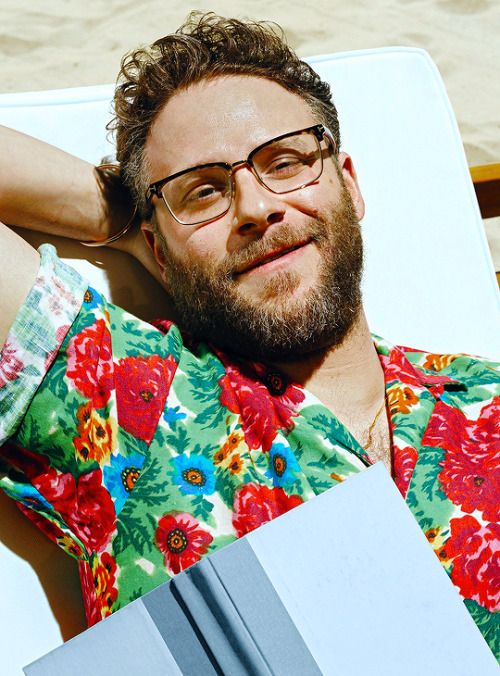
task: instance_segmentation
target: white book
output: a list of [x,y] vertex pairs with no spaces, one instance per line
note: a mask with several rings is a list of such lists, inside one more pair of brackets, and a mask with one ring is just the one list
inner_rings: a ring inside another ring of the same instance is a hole
[[240,674],[301,676],[318,674],[350,676],[418,676],[445,673],[455,676],[498,676],[500,668],[458,594],[383,465],[378,463],[199,562],[168,582],[24,669],[28,676],[84,675],[103,676],[186,674]]

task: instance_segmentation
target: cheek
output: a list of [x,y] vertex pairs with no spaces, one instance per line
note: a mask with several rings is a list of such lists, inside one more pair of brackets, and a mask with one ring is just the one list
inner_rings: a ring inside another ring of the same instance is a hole
[[181,261],[188,262],[195,260],[210,258],[218,258],[220,249],[222,248],[222,257],[225,252],[222,237],[213,226],[201,226],[197,228],[190,226],[185,226],[169,220],[168,222],[162,221],[160,226],[167,248],[175,258]]
[[205,261],[209,260],[215,263],[220,262],[227,254],[227,231],[221,233],[214,225],[216,224],[211,224],[190,232],[189,236],[184,240],[183,245],[184,249],[182,255],[190,261],[196,260]]
[[318,183],[314,184],[296,192],[289,194],[287,201],[290,207],[310,217],[316,218],[324,212],[325,206],[330,206],[335,200],[339,192],[339,186],[334,177],[323,175]]

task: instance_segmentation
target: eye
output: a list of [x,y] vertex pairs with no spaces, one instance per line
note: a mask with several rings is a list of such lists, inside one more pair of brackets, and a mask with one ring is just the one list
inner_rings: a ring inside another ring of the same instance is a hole
[[201,186],[190,192],[188,199],[193,201],[206,199],[212,197],[220,192],[220,189],[213,185],[204,185],[206,186]]
[[286,157],[281,157],[273,161],[269,169],[270,171],[275,173],[286,172],[295,167],[299,165],[303,164],[303,159],[299,157],[290,156]]
[[309,165],[310,161],[310,156],[298,153],[281,155],[272,159],[269,163],[265,170],[265,175],[274,178],[285,178],[293,176],[302,171],[304,167]]
[[184,194],[182,202],[188,204],[199,204],[207,202],[208,203],[219,199],[225,195],[227,190],[227,186],[226,183],[216,182],[205,182],[201,184],[193,186]]

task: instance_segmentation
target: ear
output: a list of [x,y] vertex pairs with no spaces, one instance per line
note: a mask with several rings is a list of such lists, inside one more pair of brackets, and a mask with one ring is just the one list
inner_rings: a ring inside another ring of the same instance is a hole
[[365,204],[358,184],[356,171],[351,156],[344,152],[340,152],[338,156],[338,163],[343,176],[346,187],[350,194],[358,219],[361,220],[365,213]]
[[154,224],[150,222],[142,222],[140,227],[145,241],[155,260],[160,270],[163,279],[165,268],[165,260],[161,243],[156,231]]

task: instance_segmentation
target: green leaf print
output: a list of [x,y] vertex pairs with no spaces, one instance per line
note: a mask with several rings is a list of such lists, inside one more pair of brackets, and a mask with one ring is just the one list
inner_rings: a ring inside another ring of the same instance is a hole
[[472,600],[467,599],[463,601],[493,653],[496,657],[500,664],[500,612],[492,613]]
[[420,450],[418,469],[414,474],[415,482],[419,479],[420,489],[429,501],[439,500],[441,501],[448,499],[442,490],[438,480],[438,476],[442,469],[440,463],[444,458],[445,453],[444,449],[424,446]]
[[[269,460],[269,456],[267,453],[259,452],[252,455],[253,462],[253,466],[257,469],[264,471],[268,470],[270,465]],[[248,475],[248,477],[245,477],[244,482],[252,481],[258,478],[253,476]]]
[[[461,410],[467,405],[475,404],[479,402],[487,402],[489,397],[491,397],[491,390],[486,386],[479,386],[475,387],[471,387],[469,390],[462,392],[451,392],[453,393],[446,392],[442,395],[441,399],[445,404],[459,408]],[[500,376],[497,376],[497,377],[500,382]]]
[[165,349],[165,357],[171,354],[178,362],[183,347],[183,343],[182,338],[178,329],[175,325],[169,331],[164,341]]
[[134,554],[144,556],[146,550],[151,552],[152,548],[152,539],[150,531],[146,526],[144,517],[131,515],[134,507],[131,503],[127,502],[123,508],[117,521],[117,533],[113,543],[113,555],[116,557],[128,547],[132,547]]
[[308,481],[315,494],[318,495],[322,493],[330,488],[337,483],[330,480],[325,479],[311,474],[312,475],[308,475]]
[[22,446],[26,448],[33,448],[34,444],[37,449],[38,448],[42,439],[41,435],[40,424],[37,417],[33,416],[29,410],[18,432],[17,437],[17,442]]
[[289,444],[294,453],[296,458],[300,465],[300,463],[304,450],[303,443],[302,445],[301,441],[295,441],[295,439],[289,438],[288,441]]
[[238,538],[233,534],[228,534],[224,535],[216,536],[212,541],[208,549],[208,554],[220,549],[227,545],[232,543]]
[[58,400],[64,400],[68,394],[68,387],[66,379],[66,370],[67,364],[65,360],[61,359],[57,359],[50,370],[48,371],[44,381],[43,386],[49,390],[56,396]]
[[211,502],[207,500],[201,495],[195,497],[192,502],[192,512],[195,517],[209,525],[215,525],[214,521],[211,517],[211,513],[214,507],[214,506]]
[[[131,495],[133,498],[133,503],[150,507],[167,504],[172,488],[170,480],[166,477],[165,470],[158,458],[154,458],[151,463],[143,468]],[[131,502],[130,497],[125,506]]]
[[[179,454],[183,454],[189,447],[191,442],[185,427],[179,427],[176,431],[166,435],[165,439],[165,443],[171,448]],[[161,443],[159,439],[158,438],[158,442]]]
[[422,424],[415,419],[413,415],[412,416],[400,415],[394,415],[394,422],[396,426],[395,435],[412,447],[418,447],[420,444],[422,433],[422,429],[425,429],[425,424],[422,428]]
[[139,587],[133,590],[130,594],[128,601],[131,602],[140,598],[144,595],[143,587],[139,585]]
[[197,443],[190,452],[191,454],[196,455],[203,455],[208,458],[212,458],[213,454],[220,446],[216,444],[207,444],[202,446],[201,444]]
[[[83,471],[87,471],[95,462],[85,463],[79,463],[75,456],[75,449],[71,440],[77,435],[76,424],[72,422],[71,417],[53,416],[40,415],[40,409],[34,410],[30,409],[27,414],[17,437],[17,442],[22,446],[49,458],[51,466],[63,472],[70,472],[77,477]],[[41,407],[42,411],[51,409],[49,400],[53,400],[53,394],[46,391],[40,395],[39,402],[43,404],[47,400],[49,408]]]
[[215,428],[223,422],[226,410],[223,406],[216,401],[215,401],[210,405],[205,407],[202,412],[198,413],[195,419],[195,422],[209,428]]
[[[123,320],[122,316],[120,316],[120,333],[128,337],[135,336],[143,340],[149,340],[157,337],[158,333],[157,331],[152,329],[148,332],[145,332],[145,324],[136,320],[135,318],[132,320]],[[146,354],[151,353],[151,342],[147,343]],[[117,329],[114,323],[110,325],[112,329]],[[134,345],[138,345],[137,344],[134,340]]]
[[215,473],[216,479],[215,489],[225,504],[231,509],[233,508],[234,498],[234,494],[237,488],[242,484],[241,479],[235,479],[226,469],[218,468]]
[[225,373],[219,361],[212,355],[206,354],[201,362],[193,359],[189,364],[185,364],[186,373],[190,397],[194,402],[198,402],[204,406],[193,407],[193,410],[199,410],[195,418],[195,422],[208,428],[215,428],[224,422],[227,411],[219,402],[221,389],[218,380]]
[[451,363],[447,375],[457,378],[459,381],[469,387],[475,388],[480,385],[494,385],[498,388],[499,376],[499,365],[493,362],[487,363],[466,357],[467,358],[460,358]]
[[127,457],[136,453],[147,457],[148,449],[148,444],[144,441],[134,436],[120,427],[118,429],[118,434],[120,450],[120,454]]
[[[311,417],[310,421],[314,428],[321,432],[326,439],[332,443],[337,442],[337,434],[340,433],[343,437],[343,431],[339,422],[334,418],[323,413],[321,413]],[[305,416],[305,410],[301,414]]]
[[[442,449],[424,446],[420,450],[419,459],[414,471],[407,496],[406,501],[421,527],[425,532],[428,528],[448,524],[455,507],[442,490],[438,478],[441,468],[439,464],[446,452]],[[428,514],[432,514],[432,521],[428,518]]]
[[412,497],[408,496],[406,501],[408,505],[412,511],[419,524],[421,528],[424,532],[431,528],[435,525],[435,519],[425,516],[424,510],[416,510],[412,509],[417,506],[416,498],[414,493],[411,494]]
[[[323,438],[330,442],[334,446],[341,447],[355,453],[360,459],[366,454],[357,441],[348,430],[334,415],[329,413],[322,405],[316,405],[307,407],[301,410],[301,415],[305,422],[317,433],[321,434]],[[299,417],[296,422],[297,427],[302,424]],[[302,437],[305,430],[301,428]]]

